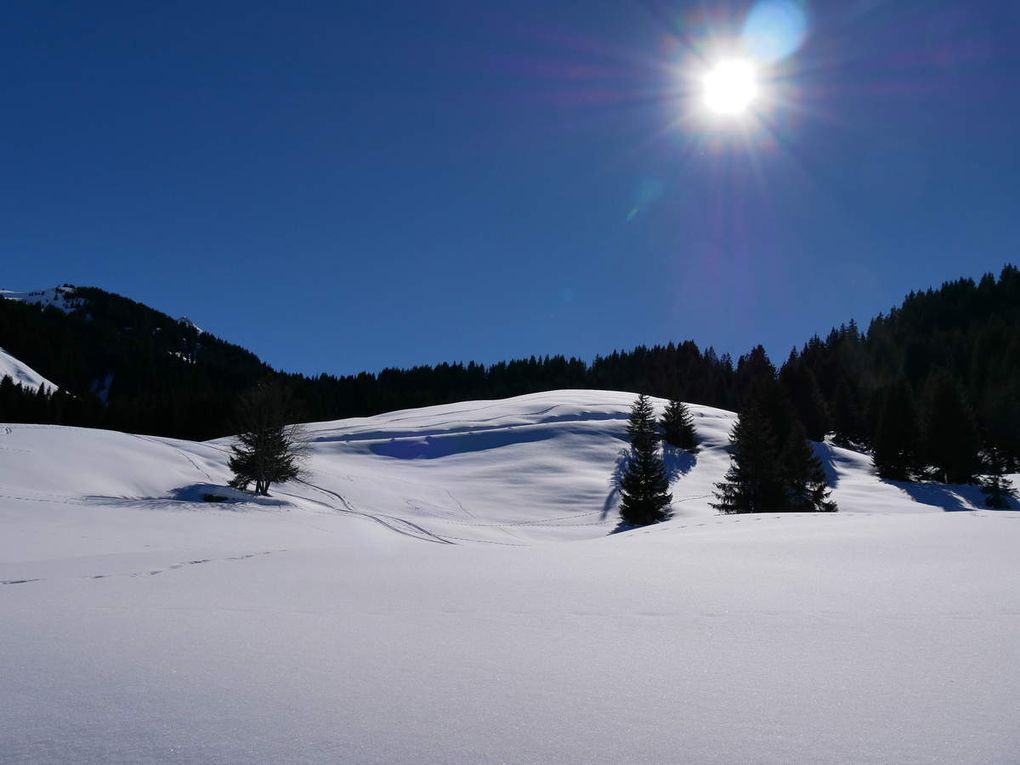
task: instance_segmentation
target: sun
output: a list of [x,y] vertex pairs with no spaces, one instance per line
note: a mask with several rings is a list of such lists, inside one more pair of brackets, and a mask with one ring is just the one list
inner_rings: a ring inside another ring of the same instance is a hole
[[745,59],[730,59],[719,61],[702,76],[703,100],[704,106],[710,113],[725,117],[741,117],[749,111],[759,96],[759,84],[758,71],[754,64]]

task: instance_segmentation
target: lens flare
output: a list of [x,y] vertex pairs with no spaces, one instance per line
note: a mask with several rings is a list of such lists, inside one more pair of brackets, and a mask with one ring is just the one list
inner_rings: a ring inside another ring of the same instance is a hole
[[741,36],[741,43],[745,51],[757,61],[764,63],[776,63],[794,54],[802,45],[807,35],[809,22],[807,6],[804,0],[759,0],[746,17]]

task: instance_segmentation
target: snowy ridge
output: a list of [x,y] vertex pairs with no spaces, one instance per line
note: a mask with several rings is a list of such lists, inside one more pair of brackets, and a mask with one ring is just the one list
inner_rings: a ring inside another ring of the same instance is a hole
[[865,455],[819,444],[841,513],[717,516],[707,502],[726,466],[732,412],[692,406],[702,445],[695,458],[672,460],[675,516],[667,523],[618,535],[612,475],[623,447],[631,393],[556,391],[497,401],[470,402],[306,426],[311,445],[307,477],[256,501],[227,489],[226,441],[201,443],[54,426],[0,425],[0,652],[4,657],[0,727],[5,762],[204,762],[271,761],[395,763],[1011,762],[1020,747],[1012,701],[1020,681],[1020,512],[975,510],[976,495],[968,487],[900,486],[877,480]]
[[28,388],[37,389],[42,385],[48,389],[55,390],[59,387],[55,385],[26,364],[7,353],[4,349],[0,348],[0,379],[6,376],[11,377],[14,382]]
[[181,317],[177,319],[179,323],[194,330],[198,335],[204,334],[204,330],[196,324],[188,317]]
[[0,290],[0,297],[7,299],[48,307],[53,307],[64,312],[68,312],[77,306],[78,299],[75,295],[75,288],[70,285],[64,285],[53,288],[31,291]]

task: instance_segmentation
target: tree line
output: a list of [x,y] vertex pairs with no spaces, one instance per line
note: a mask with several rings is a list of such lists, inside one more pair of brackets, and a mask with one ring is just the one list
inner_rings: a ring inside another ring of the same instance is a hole
[[275,380],[290,390],[299,420],[327,420],[471,399],[498,398],[560,388],[624,390],[743,412],[754,404],[762,413],[778,452],[800,440],[788,428],[800,428],[814,442],[831,433],[838,443],[874,450],[878,470],[889,479],[939,478],[952,481],[971,481],[994,461],[1008,471],[1020,468],[1020,271],[1009,265],[997,276],[960,280],[908,296],[900,306],[874,319],[864,333],[852,321],[791,351],[778,370],[760,345],[736,360],[688,341],[615,352],[588,361],[560,356],[533,357],[490,364],[448,363],[343,376],[286,374],[272,369],[250,352],[126,298],[92,288],[75,288],[75,307],[67,313],[0,298],[0,346],[58,384],[62,392],[42,397],[36,391],[0,393],[0,419],[78,425],[194,439],[212,438],[233,433],[230,415],[237,398],[262,380]]

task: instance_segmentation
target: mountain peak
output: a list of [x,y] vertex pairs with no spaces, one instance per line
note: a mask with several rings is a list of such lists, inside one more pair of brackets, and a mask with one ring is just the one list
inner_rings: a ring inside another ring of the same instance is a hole
[[191,319],[185,316],[183,316],[178,318],[178,323],[182,325],[190,328],[195,330],[199,334],[204,334],[205,331],[191,320]]
[[39,305],[46,307],[52,306],[66,313],[76,307],[80,300],[77,296],[77,288],[69,283],[52,288],[30,291],[0,290],[0,297],[21,302]]

